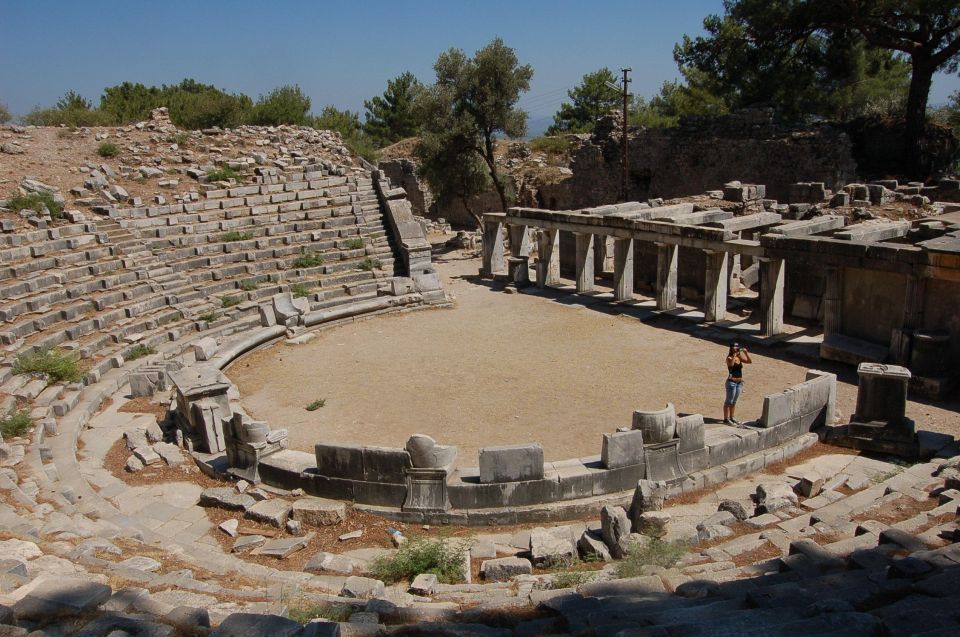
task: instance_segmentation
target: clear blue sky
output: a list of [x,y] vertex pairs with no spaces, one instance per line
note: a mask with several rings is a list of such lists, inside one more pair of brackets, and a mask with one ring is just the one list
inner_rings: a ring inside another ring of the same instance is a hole
[[[176,83],[186,77],[254,97],[283,84],[300,84],[318,112],[325,104],[362,112],[364,100],[384,91],[387,80],[409,69],[426,83],[432,80],[432,64],[440,52],[454,46],[471,54],[498,35],[536,70],[531,89],[520,103],[533,116],[550,116],[583,74],[604,66],[634,68],[632,91],[647,96],[654,94],[662,82],[679,76],[671,52],[684,33],[700,34],[704,15],[722,12],[722,0],[676,0],[669,2],[646,0],[490,0],[480,1],[454,0],[370,0],[337,2],[278,0],[167,0],[148,2],[141,0],[0,0],[0,99],[18,116],[36,105],[51,106],[66,90],[75,90],[96,104],[103,88],[127,80],[158,85]],[[960,85],[959,77],[940,75],[935,80],[930,104],[942,104]]]

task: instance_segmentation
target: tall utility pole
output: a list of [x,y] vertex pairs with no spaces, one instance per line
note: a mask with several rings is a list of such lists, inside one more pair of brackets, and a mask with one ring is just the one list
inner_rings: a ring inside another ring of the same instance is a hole
[[632,68],[621,68],[623,74],[622,85],[623,108],[622,111],[622,193],[621,197],[623,202],[628,201],[629,189],[628,150],[628,116],[629,96],[628,85],[631,81],[628,77],[628,73],[632,71]]

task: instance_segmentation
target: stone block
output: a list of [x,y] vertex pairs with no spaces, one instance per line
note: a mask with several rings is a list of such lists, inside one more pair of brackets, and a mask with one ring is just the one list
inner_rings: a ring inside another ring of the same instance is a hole
[[706,440],[706,446],[709,452],[709,466],[715,466],[729,462],[743,455],[742,452],[743,440],[738,436],[723,430],[712,430]]
[[687,474],[700,471],[710,466],[709,451],[704,447],[699,449],[679,454],[679,459],[680,465]]
[[217,487],[205,489],[201,492],[199,500],[199,506],[211,506],[223,508],[230,510],[246,510],[255,504],[256,500],[250,495],[237,493],[233,488],[227,487]]
[[342,502],[323,498],[311,497],[307,497],[296,500],[292,505],[292,517],[308,526],[317,527],[334,525],[344,520],[346,516],[346,505]]
[[610,561],[612,557],[608,548],[601,537],[589,530],[583,532],[578,542],[578,550],[580,555],[585,559],[591,559],[603,561]]
[[671,519],[671,515],[664,511],[651,511],[640,514],[634,521],[634,529],[636,532],[649,537],[660,538],[664,537],[667,533],[667,526]]
[[277,528],[283,529],[293,506],[288,502],[281,499],[271,499],[258,502],[246,510],[245,516],[253,520],[269,524]]
[[222,621],[217,629],[210,633],[210,637],[260,637],[266,635],[274,637],[292,637],[300,633],[303,626],[297,622],[287,618],[274,615],[270,615],[247,613],[234,613]]
[[676,434],[679,439],[679,453],[682,454],[693,451],[703,449],[705,445],[704,422],[703,416],[699,414],[694,414],[676,418]]
[[385,593],[385,586],[383,582],[372,578],[352,576],[347,578],[340,592],[340,596],[358,599],[372,599],[382,597]]
[[577,550],[571,538],[567,537],[560,537],[543,528],[532,529],[530,536],[530,553],[532,564],[544,567],[563,565],[571,565],[577,554]]
[[329,573],[334,573],[342,575],[352,575],[355,569],[361,567],[358,562],[344,555],[324,552],[318,552],[305,564],[303,571],[314,574]]
[[481,448],[479,455],[481,483],[515,482],[544,479],[543,447],[538,443]]
[[216,353],[218,346],[215,339],[211,337],[205,337],[194,342],[192,346],[196,361],[210,361]]
[[42,576],[25,586],[30,589],[13,605],[13,611],[18,621],[48,621],[52,618],[64,615],[78,616],[93,610],[109,599],[112,593],[110,586],[82,579],[59,575],[55,577]]
[[317,466],[317,471],[319,475],[351,480],[364,480],[363,447],[353,445],[319,443],[314,446]]
[[783,509],[796,506],[798,503],[798,498],[795,492],[787,484],[780,482],[765,482],[758,485],[756,489],[756,499],[759,507],[765,512],[770,513]]
[[794,402],[792,389],[787,389],[782,392],[765,396],[763,404],[763,409],[760,424],[764,427],[772,427],[790,420],[793,416],[793,406]]
[[434,594],[439,584],[437,575],[428,573],[421,573],[415,577],[408,590],[411,594],[425,596],[430,596]]
[[603,437],[601,456],[601,461],[604,467],[612,469],[633,465],[640,465],[644,464],[643,435],[638,429],[625,432],[605,433]]
[[362,446],[363,480],[370,482],[378,482],[398,484],[406,482],[406,470],[412,467],[409,453],[404,449]]
[[532,574],[532,563],[528,559],[517,557],[506,557],[482,562],[480,572],[483,578],[487,581],[495,582],[500,581],[507,581],[518,575],[528,575]]
[[631,522],[625,510],[621,507],[606,505],[601,510],[601,527],[603,540],[610,550],[611,555],[617,559],[622,558],[628,547],[628,540],[631,530]]

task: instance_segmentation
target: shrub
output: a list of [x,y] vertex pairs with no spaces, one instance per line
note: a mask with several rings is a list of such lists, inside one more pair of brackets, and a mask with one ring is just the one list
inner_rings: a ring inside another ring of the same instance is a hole
[[238,181],[242,181],[243,178],[241,174],[228,166],[224,166],[206,173],[206,175],[209,181],[213,182],[220,181],[226,181],[230,179]]
[[569,570],[560,572],[553,573],[550,585],[551,589],[577,588],[582,585],[595,579],[598,577],[598,573],[594,571],[581,571]]
[[97,148],[96,153],[100,156],[106,158],[111,158],[117,156],[120,152],[119,146],[111,142],[102,142]]
[[215,313],[211,311],[197,316],[200,321],[209,323],[214,321],[216,317]]
[[571,149],[572,145],[571,141],[565,136],[541,136],[530,140],[529,145],[533,151],[542,152],[551,155],[568,155]]
[[325,399],[317,399],[308,404],[305,408],[308,411],[314,411],[325,406]]
[[411,580],[419,574],[428,573],[436,575],[441,583],[454,583],[464,580],[464,554],[467,545],[450,546],[441,539],[418,539],[404,544],[394,555],[384,555],[372,561],[369,568],[373,577],[389,583],[395,583],[402,580]]
[[0,124],[6,124],[12,120],[12,116],[5,103],[0,102]]
[[258,289],[258,282],[254,280],[245,280],[240,282],[238,286],[240,290],[245,291],[252,291]]
[[7,200],[7,206],[13,210],[18,211],[24,209],[29,209],[41,214],[45,207],[53,219],[60,219],[62,215],[63,205],[57,202],[51,193],[45,192],[39,192],[23,195],[19,194],[12,197]]
[[303,283],[295,283],[290,285],[290,290],[294,298],[300,298],[308,296],[310,292],[310,286]]
[[363,239],[359,238],[351,239],[344,244],[347,249],[360,249],[364,247],[364,243]]
[[185,131],[179,131],[174,135],[173,140],[178,146],[184,145],[189,139],[189,134]]
[[229,231],[220,236],[220,242],[233,242],[253,239],[253,232],[249,232]]
[[653,565],[668,568],[674,567],[688,551],[688,546],[681,542],[668,542],[655,538],[650,538],[643,542],[639,542],[632,544],[623,560],[617,564],[617,578],[627,578],[640,576],[642,567],[648,565]]
[[347,622],[355,610],[348,604],[332,604],[328,602],[315,602],[301,598],[288,604],[288,614],[290,619],[303,624],[307,623],[314,619],[322,618],[332,622]]
[[379,261],[370,257],[365,257],[359,265],[360,269],[367,271],[371,271],[375,268],[379,267],[380,265]]
[[308,114],[311,104],[310,98],[305,95],[298,85],[285,85],[274,89],[266,95],[261,95],[251,111],[249,117],[250,123],[260,125],[268,125],[291,124],[302,125],[308,123]]
[[24,352],[16,356],[13,368],[13,374],[31,374],[42,375],[47,378],[48,384],[60,381],[69,382],[79,382],[83,375],[79,363],[79,356],[74,353],[68,353],[58,348],[47,347],[28,352]]
[[315,253],[306,253],[293,260],[293,268],[305,268],[316,267],[322,265],[324,261],[322,255]]
[[33,421],[27,410],[21,410],[10,414],[0,419],[0,434],[3,438],[7,438],[20,436],[25,433],[33,425]]
[[150,355],[155,354],[156,350],[152,347],[145,345],[141,343],[134,346],[124,357],[126,361],[131,361]]
[[233,307],[240,304],[243,301],[239,298],[234,296],[227,296],[221,297],[222,307],[227,308]]

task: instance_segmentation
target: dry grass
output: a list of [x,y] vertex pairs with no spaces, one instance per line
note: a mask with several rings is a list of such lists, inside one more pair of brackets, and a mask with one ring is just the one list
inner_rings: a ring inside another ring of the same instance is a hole
[[166,404],[158,404],[154,402],[148,397],[138,397],[129,400],[117,409],[119,412],[130,413],[137,413],[154,414],[158,423],[166,419],[168,412],[168,408]]

